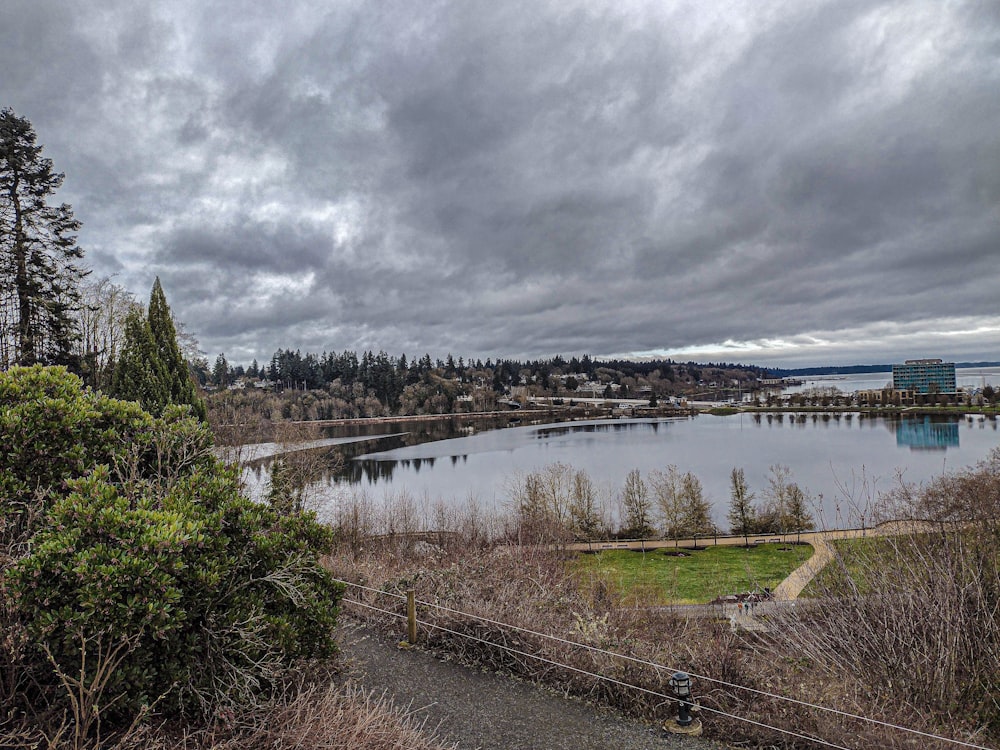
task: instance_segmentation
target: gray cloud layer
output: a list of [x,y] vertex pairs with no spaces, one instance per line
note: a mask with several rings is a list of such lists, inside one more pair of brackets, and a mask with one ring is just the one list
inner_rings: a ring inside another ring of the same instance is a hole
[[910,355],[1000,359],[997,258],[1000,253],[1000,14],[992,3],[886,2],[689,3],[455,2],[166,2],[142,9],[123,1],[7,0],[0,30],[0,103],[31,119],[56,166],[68,174],[64,194],[85,224],[80,238],[98,275],[112,273],[142,295],[159,273],[175,311],[212,355],[224,350],[232,361],[266,358],[279,346],[314,351],[368,347],[395,352],[493,356],[665,352],[758,362],[884,361]]

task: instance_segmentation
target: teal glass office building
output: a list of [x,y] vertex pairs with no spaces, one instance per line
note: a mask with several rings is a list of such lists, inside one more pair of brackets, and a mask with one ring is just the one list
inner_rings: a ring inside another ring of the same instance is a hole
[[955,364],[946,362],[939,359],[923,359],[921,360],[908,360],[903,364],[892,366],[893,380],[893,386],[895,390],[908,390],[919,394],[938,393],[957,393]]

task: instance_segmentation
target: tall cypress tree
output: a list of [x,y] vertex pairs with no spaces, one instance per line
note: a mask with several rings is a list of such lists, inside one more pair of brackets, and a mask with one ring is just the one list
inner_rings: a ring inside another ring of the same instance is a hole
[[148,320],[158,359],[164,368],[170,403],[190,405],[199,419],[206,420],[206,412],[204,404],[198,396],[190,375],[188,365],[181,352],[177,340],[176,328],[158,276],[152,287],[148,311]]
[[166,372],[159,358],[148,320],[138,307],[130,312],[125,321],[124,342],[119,359],[114,369],[111,392],[114,397],[137,402],[146,410],[155,415],[159,415],[170,401]]
[[65,175],[53,171],[52,160],[43,157],[30,122],[7,108],[0,110],[0,369],[16,364],[73,364],[72,347],[79,334],[75,315],[80,307],[79,283],[89,272],[76,264],[84,255],[76,243],[75,233],[80,226],[68,204],[50,205],[51,200],[63,181]]
[[119,398],[137,401],[149,412],[159,415],[167,404],[189,405],[197,417],[203,421],[207,418],[205,404],[199,397],[190,376],[188,366],[181,353],[177,342],[176,329],[158,277],[152,288],[147,317],[136,311],[130,314],[126,322],[124,347],[115,369],[112,385],[112,394]]

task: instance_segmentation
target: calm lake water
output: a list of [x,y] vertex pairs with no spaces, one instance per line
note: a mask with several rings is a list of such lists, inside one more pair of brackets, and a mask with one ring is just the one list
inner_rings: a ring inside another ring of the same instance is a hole
[[[480,506],[501,508],[507,505],[511,479],[558,461],[586,471],[606,496],[617,495],[629,470],[637,468],[642,474],[674,464],[683,472],[692,471],[702,482],[707,497],[713,502],[715,521],[725,529],[731,468],[742,467],[751,489],[762,497],[771,464],[790,467],[793,479],[814,498],[817,517],[827,527],[860,525],[861,519],[850,508],[863,507],[866,496],[892,489],[899,473],[908,482],[924,482],[945,471],[968,467],[983,459],[1000,444],[998,421],[977,417],[896,417],[799,413],[692,417],[672,419],[621,419],[537,425],[508,425],[508,419],[470,421],[460,417],[436,423],[396,424],[379,428],[389,434],[373,442],[346,444],[348,459],[343,473],[327,476],[313,487],[313,497],[333,503],[349,488],[363,488],[377,500],[404,492],[415,498],[461,505],[473,498]],[[803,387],[831,384],[845,391],[885,385],[887,375],[811,378]],[[960,385],[1000,384],[1000,369],[958,372]],[[339,440],[363,435],[363,428],[351,428],[350,433],[330,433]]]
[[[703,483],[707,497],[714,503],[716,522],[725,528],[731,468],[741,466],[752,489],[761,496],[771,464],[789,466],[794,479],[815,499],[817,516],[829,527],[856,525],[860,520],[849,517],[848,506],[862,504],[866,490],[885,491],[895,485],[897,472],[910,482],[923,482],[943,472],[975,464],[1000,444],[997,420],[957,418],[906,418],[864,417],[860,414],[828,415],[741,415],[719,417],[707,415],[678,419],[609,420],[512,427],[367,453],[349,461],[344,476],[329,477],[317,487],[329,490],[331,500],[348,485],[363,487],[377,499],[405,491],[414,497],[460,504],[474,498],[482,507],[505,507],[511,478],[559,461],[583,469],[609,495],[619,490],[629,469],[638,468],[643,474],[675,464],[681,471],[692,471]],[[392,443],[400,438],[385,438],[382,442]]]

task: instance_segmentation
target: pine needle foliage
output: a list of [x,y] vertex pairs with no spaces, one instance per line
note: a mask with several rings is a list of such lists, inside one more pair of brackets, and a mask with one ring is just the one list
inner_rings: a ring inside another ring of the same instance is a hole
[[159,279],[157,277],[152,288],[146,317],[136,310],[126,320],[124,345],[112,381],[112,395],[118,398],[136,401],[152,414],[159,415],[169,403],[189,407],[202,422],[206,420],[205,404],[198,395],[177,341],[176,328]]
[[52,161],[44,157],[31,122],[6,108],[0,111],[0,369],[37,363],[72,365],[74,343],[79,337],[77,314],[80,308],[79,284],[89,272],[77,264],[84,254],[75,241],[79,225],[69,204],[55,204],[54,195],[63,183],[64,175],[54,171]]

